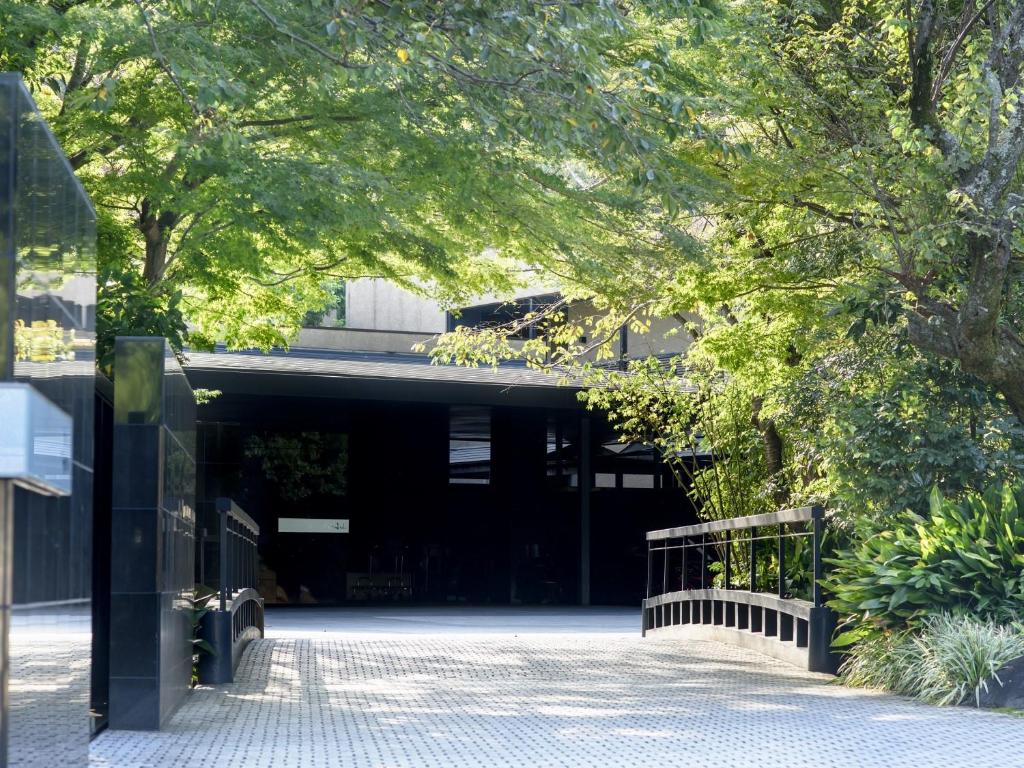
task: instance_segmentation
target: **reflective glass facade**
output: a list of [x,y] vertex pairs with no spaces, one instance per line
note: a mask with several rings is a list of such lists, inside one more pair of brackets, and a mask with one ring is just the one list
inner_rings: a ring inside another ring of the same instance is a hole
[[119,729],[156,729],[162,726],[187,694],[192,674],[191,621],[189,597],[192,590],[195,555],[195,399],[182,370],[164,338],[117,337],[115,348],[111,565],[109,726]]
[[27,381],[74,419],[72,496],[53,499],[18,489],[15,494],[10,568],[12,573],[7,717],[9,765],[86,765],[90,729],[91,559],[96,278],[95,271],[95,216],[88,199],[18,76],[0,73],[0,339],[0,379]]

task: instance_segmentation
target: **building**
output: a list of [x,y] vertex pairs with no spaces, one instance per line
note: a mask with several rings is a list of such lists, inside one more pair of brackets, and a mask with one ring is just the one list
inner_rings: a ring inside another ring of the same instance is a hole
[[[384,601],[485,604],[635,604],[642,596],[645,575],[643,531],[687,518],[688,499],[671,472],[648,447],[620,445],[603,416],[583,410],[573,387],[516,363],[490,369],[432,365],[427,355],[411,348],[458,324],[504,321],[554,299],[550,293],[524,293],[506,302],[485,299],[452,315],[435,303],[377,279],[349,283],[337,308],[301,332],[290,352],[191,354],[185,367],[191,385],[223,393],[199,409],[197,498],[199,527],[213,530],[212,506],[216,497],[232,497],[261,525],[262,591],[268,602],[346,604]],[[655,333],[628,341],[634,354],[676,352]],[[197,576],[205,578],[202,555]]]
[[[0,383],[25,383],[73,419],[73,440],[66,446],[46,432],[33,434],[33,456],[58,459],[67,466],[49,480],[70,489],[70,494],[57,496],[22,485],[12,489],[9,480],[0,480],[0,644],[7,643],[0,656],[0,765],[85,765],[93,719],[90,715],[92,625],[95,345],[95,218],[93,209],[18,76],[0,73]],[[0,471],[11,455],[2,439],[10,425],[5,423],[0,436]]]
[[[192,673],[190,599],[195,586],[214,582],[218,499],[230,499],[259,524],[254,580],[267,603],[287,605],[444,604],[485,605],[640,604],[646,575],[645,531],[693,518],[686,491],[650,447],[620,444],[604,417],[583,409],[574,388],[522,365],[508,364],[494,370],[435,365],[412,347],[460,323],[485,324],[509,319],[556,298],[547,289],[528,290],[508,300],[486,297],[454,314],[383,281],[363,280],[342,287],[336,306],[309,321],[290,351],[191,353],[182,368],[162,339],[118,338],[114,382],[96,372],[95,214],[86,196],[18,76],[0,73],[0,386],[32,393],[63,418],[61,435],[38,433],[20,449],[57,467],[45,483],[32,483],[6,470],[12,454],[0,435],[0,765],[86,765],[89,738],[101,728],[160,728],[186,695]],[[619,356],[672,353],[655,333],[643,339],[619,338]],[[197,409],[192,389],[220,390],[220,395]]]

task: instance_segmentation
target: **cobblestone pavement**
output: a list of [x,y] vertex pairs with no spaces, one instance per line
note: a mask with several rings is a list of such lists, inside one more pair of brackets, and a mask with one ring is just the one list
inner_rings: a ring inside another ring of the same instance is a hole
[[227,766],[398,768],[625,768],[649,766],[689,768],[755,766],[766,768],[913,766],[917,768],[1024,768],[1024,718],[959,708],[936,708],[886,695],[846,689],[753,652],[715,643],[687,642],[668,636],[639,638],[636,612],[545,613],[482,611],[465,612],[319,612],[268,617],[268,638],[250,645],[233,685],[195,690],[163,733],[106,732],[93,743],[91,765],[117,768]]

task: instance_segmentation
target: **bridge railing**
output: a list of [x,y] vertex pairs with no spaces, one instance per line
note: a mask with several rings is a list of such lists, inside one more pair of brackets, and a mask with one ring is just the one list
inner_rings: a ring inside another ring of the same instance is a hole
[[232,499],[218,498],[216,502],[219,526],[217,546],[219,571],[217,605],[203,617],[199,635],[212,646],[215,652],[200,657],[199,680],[205,683],[218,683],[231,682],[245,648],[251,640],[264,637],[264,602],[258,591],[259,572],[257,544],[260,528]]
[[815,671],[834,672],[837,661],[829,646],[835,627],[835,616],[822,600],[822,541],[824,533],[823,509],[817,507],[801,507],[777,512],[647,532],[647,588],[642,610],[642,632],[682,626],[690,636],[721,640],[756,649]]

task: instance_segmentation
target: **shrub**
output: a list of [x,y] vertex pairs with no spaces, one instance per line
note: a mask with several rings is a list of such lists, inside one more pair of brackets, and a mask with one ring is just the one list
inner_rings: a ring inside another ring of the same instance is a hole
[[987,691],[991,683],[1002,685],[997,672],[1007,664],[1024,655],[1024,637],[1019,626],[1009,627],[963,615],[945,613],[924,618],[918,631],[902,631],[881,633],[858,644],[843,663],[840,672],[845,683],[853,686],[879,688],[915,697],[938,705],[956,705],[972,697],[977,706],[983,691]]
[[928,519],[908,512],[889,530],[871,531],[853,548],[828,561],[835,567],[826,583],[833,596],[829,603],[848,624],[860,624],[855,630],[837,638],[836,645],[844,645],[879,630],[899,629],[921,618],[947,611],[959,611],[1005,624],[1024,614],[1024,487],[994,486],[982,493],[970,493],[960,501],[945,500],[936,489],[932,492]]

